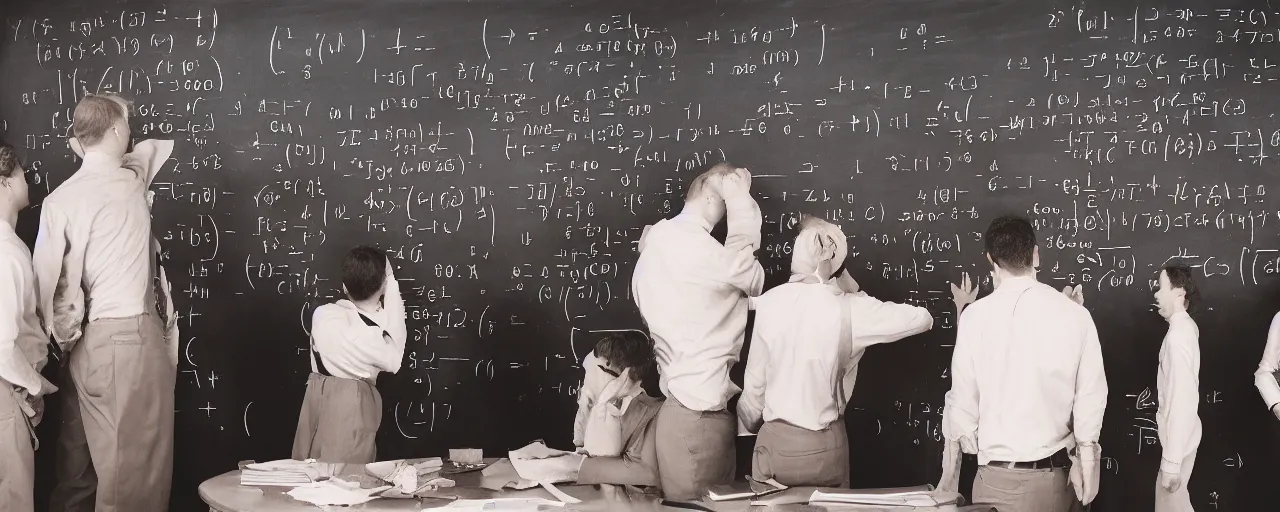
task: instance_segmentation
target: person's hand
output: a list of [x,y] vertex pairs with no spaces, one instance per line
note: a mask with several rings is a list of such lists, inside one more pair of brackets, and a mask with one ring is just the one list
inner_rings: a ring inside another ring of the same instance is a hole
[[1068,285],[1063,288],[1062,292],[1073,301],[1083,306],[1084,302],[1083,290],[1081,285],[1076,285],[1074,288]]
[[937,486],[937,490],[945,492],[959,492],[959,480],[962,461],[961,450],[959,443],[951,440],[944,440],[944,449],[942,467],[942,475]]
[[1271,411],[1275,417],[1279,420],[1280,420],[1280,404],[1276,404],[1278,405],[1271,407]]
[[602,389],[596,400],[596,404],[607,404],[618,398],[622,398],[630,395],[640,384],[629,377],[629,368],[623,370],[619,375],[607,383]]
[[44,395],[38,395],[36,396],[27,396],[27,402],[33,413],[31,416],[31,423],[32,427],[38,426],[41,422],[45,411]]
[[1160,478],[1160,484],[1167,492],[1175,492],[1180,488],[1181,484],[1180,475],[1163,471],[1161,471]]
[[958,314],[962,311],[964,307],[976,301],[977,295],[977,288],[972,282],[967,272],[962,274],[962,279],[959,287],[954,283],[950,284],[954,303]]
[[719,184],[718,189],[722,197],[726,200],[730,200],[743,197],[749,197],[750,193],[751,179],[750,172],[744,168],[738,168],[733,171],[723,174],[719,178]]

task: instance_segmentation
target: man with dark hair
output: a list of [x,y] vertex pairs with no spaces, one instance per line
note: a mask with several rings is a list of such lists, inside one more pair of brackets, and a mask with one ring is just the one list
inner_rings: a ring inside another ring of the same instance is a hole
[[758,481],[774,480],[788,486],[848,487],[850,466],[844,412],[854,389],[860,359],[870,345],[892,342],[931,329],[934,320],[926,308],[881,301],[858,290],[856,283],[842,268],[847,254],[847,241],[839,226],[808,215],[802,219],[793,247],[790,280],[751,300],[757,313],[741,397],[738,403],[739,435],[757,435],[752,462],[752,477]]
[[375,386],[379,372],[397,373],[401,367],[407,337],[405,309],[390,261],[382,250],[366,246],[359,246],[350,250],[341,263],[341,283],[346,299],[318,307],[313,314],[311,333],[311,368],[292,451],[292,458],[300,460],[311,459],[339,463],[369,463],[375,461],[375,438],[382,419],[382,399]]
[[[656,419],[658,464],[663,491],[667,498],[678,501],[699,499],[710,486],[731,482],[735,473],[734,417],[726,404],[739,390],[729,379],[729,370],[738,359],[744,338],[749,304],[747,298],[760,294],[765,273],[753,254],[760,244],[761,214],[750,194],[750,172],[723,162],[692,181],[681,214],[650,226],[640,238],[640,253],[632,278],[633,297],[653,337],[661,390],[668,397]],[[722,245],[709,232],[727,215],[727,241]]]
[[43,412],[43,396],[57,391],[57,387],[43,378],[40,373],[48,358],[47,337],[38,320],[35,281],[29,249],[14,231],[19,212],[29,204],[27,184],[24,171],[13,147],[0,141],[0,462],[0,512],[33,512],[34,451],[38,442],[34,428],[41,420]]
[[1107,399],[1107,386],[1096,328],[1088,311],[1077,302],[1035,279],[1040,257],[1031,223],[1022,217],[1006,216],[993,220],[985,236],[986,256],[993,269],[994,292],[970,305],[960,317],[951,368],[952,386],[945,399],[943,432],[947,442],[940,488],[954,490],[958,483],[959,451],[977,454],[980,466],[971,492],[974,503],[995,505],[1003,512],[1066,512],[1078,502],[1087,506],[1097,494],[1101,448],[1098,443]]
[[70,147],[82,160],[79,170],[44,199],[33,261],[45,327],[60,347],[65,365],[62,400],[63,423],[58,443],[55,486],[49,508],[59,512],[93,507],[99,512],[146,510],[163,512],[168,506],[172,475],[174,398],[177,358],[176,318],[157,305],[170,303],[168,283],[157,284],[159,247],[152,235],[148,187],[173,150],[173,141],[142,141],[130,150],[129,103],[115,95],[89,94],[75,107]]
[[639,331],[624,331],[610,335],[599,341],[593,352],[599,362],[598,370],[611,378],[602,388],[587,418],[584,435],[584,448],[588,456],[580,466],[577,481],[581,484],[600,484],[646,486],[659,485],[654,420],[664,400],[649,396],[640,385],[654,372],[654,359],[652,343]]
[[1160,348],[1157,378],[1158,398],[1157,424],[1162,453],[1159,475],[1155,489],[1155,512],[1189,512],[1193,511],[1187,489],[1202,433],[1198,412],[1199,398],[1198,374],[1200,365],[1199,333],[1197,324],[1190,316],[1199,299],[1199,292],[1190,267],[1181,263],[1165,265],[1160,272],[1157,290],[1154,295],[1159,312],[1170,325]]

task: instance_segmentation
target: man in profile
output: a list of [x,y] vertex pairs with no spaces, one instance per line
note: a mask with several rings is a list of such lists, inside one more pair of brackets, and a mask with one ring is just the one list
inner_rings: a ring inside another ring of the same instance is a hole
[[24,171],[13,147],[0,141],[0,512],[32,512],[35,471],[34,456],[37,441],[34,429],[43,417],[43,396],[57,391],[57,387],[43,378],[39,372],[48,360],[47,337],[37,318],[36,284],[31,262],[31,252],[14,231],[19,212],[29,204],[27,184]]
[[994,505],[1003,512],[1066,512],[1078,504],[1088,505],[1096,495],[1099,481],[1100,435],[1108,391],[1096,328],[1088,311],[1071,297],[1036,280],[1039,255],[1033,227],[1025,218],[1003,215],[992,222],[985,235],[986,256],[993,268],[994,292],[970,305],[960,317],[951,368],[952,388],[946,395],[943,424],[947,447],[940,489],[955,490],[960,458],[955,452],[976,453],[980,466],[971,491],[974,503]]
[[1185,264],[1168,264],[1161,268],[1157,290],[1154,295],[1160,314],[1170,326],[1161,345],[1157,375],[1158,407],[1156,418],[1162,454],[1158,481],[1155,490],[1155,512],[1193,512],[1187,487],[1190,480],[1202,432],[1198,411],[1200,399],[1199,386],[1200,352],[1198,326],[1189,314],[1198,303],[1199,293],[1191,268]]
[[[157,261],[146,188],[172,151],[172,141],[143,141],[130,151],[129,104],[115,95],[89,94],[77,105],[73,119],[71,149],[83,159],[79,170],[49,195],[42,205],[40,228],[34,252],[34,264],[44,322],[60,348],[67,368],[62,407],[63,422],[57,449],[57,480],[49,506],[54,511],[93,510],[100,512],[165,511],[168,506],[172,473],[174,390],[176,375],[177,339],[167,336],[174,318],[161,319],[156,290]],[[161,285],[158,293],[168,295],[167,285]]]
[[[754,254],[760,243],[761,214],[750,194],[750,172],[722,162],[690,182],[681,214],[648,227],[640,242],[640,253],[632,280],[632,293],[654,341],[661,390],[667,397],[655,421],[658,468],[662,489],[668,499],[683,501],[699,499],[711,485],[730,483],[735,475],[735,418],[726,405],[740,389],[730,381],[729,371],[741,354],[749,305],[747,298],[760,294],[765,275]],[[722,245],[709,232],[727,215],[727,241]]]

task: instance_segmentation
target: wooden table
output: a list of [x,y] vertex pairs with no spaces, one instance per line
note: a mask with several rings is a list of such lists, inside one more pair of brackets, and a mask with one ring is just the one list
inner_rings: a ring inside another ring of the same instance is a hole
[[[237,469],[205,481],[199,488],[199,496],[210,508],[210,512],[316,512],[320,507],[294,500],[286,494],[289,489],[278,487],[249,487],[239,485],[240,473]],[[594,486],[556,485],[560,490],[583,501],[582,503],[550,508],[556,511],[599,511],[627,509],[633,511],[677,511],[688,510],[662,506],[659,501],[648,495],[607,496]],[[451,494],[463,499],[510,498],[538,498],[557,500],[550,493],[539,487],[523,490],[492,491],[480,487],[482,475],[480,471],[450,475],[457,487],[441,490],[441,494]],[[417,499],[379,499],[360,505],[342,508],[344,510],[374,512],[407,511],[427,510],[449,504],[453,500],[433,498]],[[916,509],[850,506],[842,506],[837,510],[867,512],[871,511],[906,512],[910,510],[934,512],[985,511],[982,507],[960,507],[950,506]],[[708,502],[703,505],[717,512],[735,512],[751,510],[748,499],[722,502]],[[332,468],[335,476],[364,474],[363,465],[346,465],[336,464]],[[770,508],[773,510],[816,511],[827,509],[818,506],[796,505]],[[812,488],[796,488],[783,492],[812,493]],[[485,459],[489,463],[497,459]]]

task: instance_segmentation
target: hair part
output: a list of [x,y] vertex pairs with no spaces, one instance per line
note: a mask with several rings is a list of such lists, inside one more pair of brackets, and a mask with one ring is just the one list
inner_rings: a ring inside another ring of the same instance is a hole
[[1194,311],[1200,300],[1200,292],[1195,279],[1193,270],[1187,264],[1180,262],[1175,263],[1167,263],[1163,266],[1161,271],[1166,275],[1172,288],[1178,288],[1184,290],[1184,295],[1185,305],[1188,312]]
[[88,94],[78,103],[73,115],[72,133],[84,147],[93,146],[101,142],[109,130],[113,129],[116,123],[127,119],[128,114],[129,102],[117,95],[109,93],[105,94]]
[[12,177],[21,166],[21,163],[14,148],[4,141],[0,141],[0,179],[6,179]]
[[384,251],[370,246],[361,245],[350,250],[344,258],[341,267],[342,283],[345,287],[348,295],[353,301],[362,301],[372,298],[381,291],[386,277],[387,256]]
[[608,335],[599,341],[594,350],[597,357],[620,371],[629,370],[630,378],[638,382],[643,382],[650,378],[655,372],[655,362],[653,345],[649,338],[642,333],[634,331],[621,331]]
[[984,242],[985,250],[989,258],[1002,269],[1017,274],[1025,273],[1033,267],[1036,244],[1034,227],[1026,218],[1016,215],[1004,215],[993,220],[987,229]]

